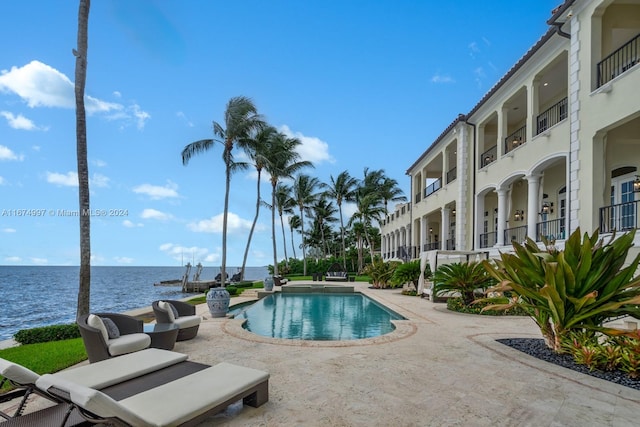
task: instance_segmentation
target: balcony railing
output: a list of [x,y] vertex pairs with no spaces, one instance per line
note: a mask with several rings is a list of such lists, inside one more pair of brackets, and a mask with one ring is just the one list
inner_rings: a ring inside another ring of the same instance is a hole
[[554,220],[544,221],[536,224],[536,241],[540,242],[544,236],[548,240],[564,240],[566,236],[565,218],[560,218]]
[[624,45],[602,60],[597,66],[597,86],[599,87],[612,80],[640,62],[640,33]]
[[497,145],[494,145],[493,147],[481,154],[480,161],[481,168],[482,168],[495,161],[497,156]]
[[639,227],[640,221],[640,201],[634,201],[615,205],[607,206],[600,208],[600,231],[603,233],[610,233],[614,231],[628,230]]
[[446,250],[455,250],[456,248],[455,243],[455,239],[447,239],[446,242]]
[[423,245],[423,249],[424,251],[437,250],[441,249],[441,242],[430,242],[432,243],[427,243]]
[[495,245],[497,241],[497,232],[490,232],[488,233],[480,234],[480,243],[479,241],[480,248],[487,248],[495,246]]
[[509,244],[514,241],[519,242],[525,242],[527,235],[527,225],[511,228],[509,228],[504,230],[504,243]]
[[437,191],[442,187],[442,180],[443,179],[439,178],[438,179],[425,188],[425,198]]
[[526,142],[526,126],[523,126],[505,138],[504,143],[504,153],[507,153],[518,147]]
[[560,101],[552,106],[548,109],[540,114],[537,118],[537,124],[536,135],[537,135],[543,132],[561,121],[566,119],[568,115],[568,98],[565,98]]
[[446,173],[446,182],[447,184],[456,179],[457,177],[457,169],[458,168],[454,167]]

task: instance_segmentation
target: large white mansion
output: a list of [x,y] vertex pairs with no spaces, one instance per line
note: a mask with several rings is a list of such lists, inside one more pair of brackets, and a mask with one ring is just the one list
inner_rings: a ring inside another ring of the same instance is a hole
[[640,28],[640,0],[567,0],[552,13],[547,32],[469,112],[456,118],[407,170],[411,183],[410,202],[396,206],[381,224],[383,259],[414,259],[427,250],[489,251],[493,253],[509,250],[511,241],[523,241],[527,236],[539,242],[543,236],[554,239],[560,244],[577,227],[588,234],[599,228],[604,235],[615,230],[627,230],[638,227],[640,215]]

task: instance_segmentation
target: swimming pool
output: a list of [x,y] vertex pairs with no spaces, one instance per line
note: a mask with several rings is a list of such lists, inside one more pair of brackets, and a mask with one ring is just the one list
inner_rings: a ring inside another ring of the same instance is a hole
[[368,297],[359,293],[336,294],[290,293],[278,293],[266,296],[248,307],[243,307],[234,314],[236,318],[247,319],[243,326],[248,331],[266,337],[299,340],[352,340],[375,337],[391,332],[396,328],[390,320],[404,320],[404,317],[384,307]]

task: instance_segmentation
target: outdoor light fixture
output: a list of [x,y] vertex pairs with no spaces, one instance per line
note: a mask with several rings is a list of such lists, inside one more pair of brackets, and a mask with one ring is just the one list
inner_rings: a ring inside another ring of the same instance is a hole
[[541,214],[546,214],[553,213],[553,202],[549,203],[550,202],[543,202],[541,212]]
[[640,176],[638,175],[636,175],[633,184],[633,189],[634,193],[640,193]]
[[516,221],[520,221],[524,220],[524,212],[521,210],[516,210],[514,216],[514,220]]

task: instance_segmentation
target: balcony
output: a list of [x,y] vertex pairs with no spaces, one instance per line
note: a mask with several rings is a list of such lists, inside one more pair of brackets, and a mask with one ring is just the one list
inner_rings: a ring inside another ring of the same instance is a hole
[[527,225],[511,228],[509,228],[504,230],[504,244],[508,244],[514,241],[520,243],[525,241],[527,236]]
[[480,248],[487,248],[495,246],[497,242],[497,232],[493,231],[495,232],[483,233],[485,234],[480,234],[480,243],[479,241]]
[[523,144],[526,143],[526,126],[523,126],[505,138],[504,143],[504,150],[505,154],[509,152]]
[[451,182],[457,178],[457,169],[458,168],[454,167],[446,173],[446,182],[447,184]]
[[601,233],[609,233],[616,231],[630,230],[638,227],[640,223],[639,219],[640,207],[640,201],[633,201],[604,207],[600,208],[600,215],[599,224]]
[[539,115],[538,115],[536,123],[537,123],[536,136],[542,133],[551,127],[562,121],[566,119],[568,115],[568,98],[565,98],[560,101]]
[[442,185],[442,180],[443,179],[439,178],[425,188],[425,193],[424,197],[426,198],[440,189],[441,189]]
[[441,242],[433,242],[431,243],[427,243],[423,245],[423,250],[425,251],[436,250],[440,250],[441,248]]
[[566,236],[565,218],[560,218],[554,220],[544,221],[536,224],[536,241],[541,242],[543,237],[550,241],[560,240],[564,240]]
[[497,154],[497,145],[494,145],[493,147],[481,154],[480,161],[481,168],[483,168],[496,160]]
[[612,80],[640,62],[640,33],[624,45],[602,60],[597,66],[597,88]]

